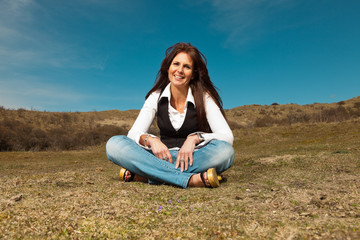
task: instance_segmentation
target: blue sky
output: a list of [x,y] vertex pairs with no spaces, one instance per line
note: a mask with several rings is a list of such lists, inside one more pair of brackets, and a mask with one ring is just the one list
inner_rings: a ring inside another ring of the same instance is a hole
[[305,104],[335,102],[355,97],[360,95],[360,1],[310,0],[304,1],[296,0],[185,0],[181,1],[165,0],[156,1],[140,0],[52,0],[0,0],[0,105],[9,108],[22,108],[51,111],[89,111],[140,109],[143,104],[145,95],[153,84],[166,48],[178,42],[190,42],[206,55],[211,79],[219,89],[226,109],[252,104],[292,103]]

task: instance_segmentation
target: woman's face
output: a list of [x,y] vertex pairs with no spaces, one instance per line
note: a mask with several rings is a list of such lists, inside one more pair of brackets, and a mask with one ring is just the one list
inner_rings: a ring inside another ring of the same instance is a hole
[[188,87],[193,73],[193,62],[191,58],[188,54],[184,52],[179,52],[172,61],[170,66],[168,70],[168,77],[173,86],[180,87]]

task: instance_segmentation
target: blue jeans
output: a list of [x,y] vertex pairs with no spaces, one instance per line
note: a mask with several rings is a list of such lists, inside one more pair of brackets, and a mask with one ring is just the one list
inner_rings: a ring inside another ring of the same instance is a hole
[[190,177],[197,173],[203,172],[210,168],[216,168],[217,173],[221,173],[233,165],[234,157],[234,149],[229,143],[218,140],[212,140],[205,146],[193,152],[193,165],[188,167],[188,170],[180,171],[180,167],[176,169],[175,167],[178,150],[170,150],[170,153],[173,159],[173,163],[168,162],[158,158],[153,154],[151,150],[147,150],[141,147],[134,141],[126,136],[121,135],[110,138],[106,145],[106,152],[108,159],[118,165],[123,167],[136,174],[140,175],[149,179],[149,183],[166,183],[182,187],[187,188]]

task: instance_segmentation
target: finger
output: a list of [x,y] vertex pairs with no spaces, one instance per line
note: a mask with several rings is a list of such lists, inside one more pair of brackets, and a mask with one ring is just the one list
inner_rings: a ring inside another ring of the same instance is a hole
[[186,158],[181,158],[183,159],[180,159],[181,168],[181,172],[185,171],[184,170],[185,160],[184,159]]
[[169,151],[167,152],[168,160],[170,163],[173,163],[172,157]]
[[184,161],[183,162],[184,157],[181,153],[181,155],[179,154],[177,158],[176,167],[176,168],[180,167],[181,172],[183,171]]
[[168,159],[166,152],[163,150],[159,153],[160,158],[159,156],[159,158],[163,160],[167,161]]
[[161,156],[159,152],[154,152],[153,150],[153,153],[156,157],[161,159]]
[[190,158],[192,157],[187,157],[187,159],[185,161],[185,170],[188,170],[189,163],[189,159],[191,162]]
[[160,159],[162,159],[162,154],[161,153],[157,153],[156,156]]
[[171,155],[168,149],[167,149],[165,150],[164,150],[162,159],[166,161],[172,162]]
[[194,165],[193,164],[193,157],[194,156],[190,155],[190,166]]
[[176,163],[175,168],[178,168],[180,163],[180,160],[179,155],[176,160]]

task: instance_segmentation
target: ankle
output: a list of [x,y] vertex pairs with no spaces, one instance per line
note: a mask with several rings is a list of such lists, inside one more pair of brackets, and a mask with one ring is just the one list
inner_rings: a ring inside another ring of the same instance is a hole
[[188,186],[191,187],[204,187],[204,185],[201,179],[201,178],[200,174],[202,173],[200,173],[192,175],[190,179],[189,178]]
[[126,170],[124,178],[126,182],[127,181],[130,180],[131,176],[132,178],[132,173],[128,170]]

